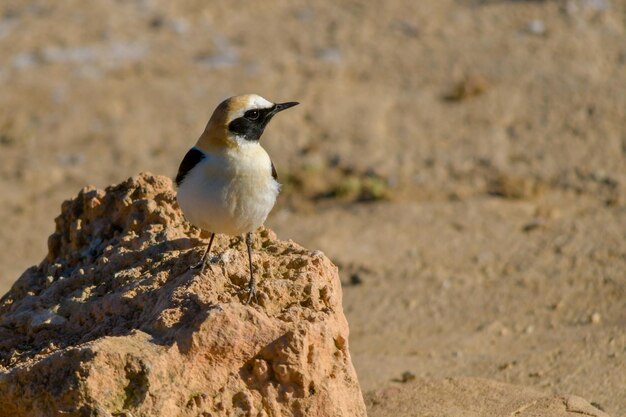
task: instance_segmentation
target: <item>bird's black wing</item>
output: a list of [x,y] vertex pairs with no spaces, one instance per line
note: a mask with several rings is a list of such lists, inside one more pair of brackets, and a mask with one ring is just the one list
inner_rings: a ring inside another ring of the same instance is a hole
[[177,185],[180,186],[183,181],[190,170],[194,168],[201,160],[205,158],[204,153],[194,147],[189,150],[183,159],[181,163],[175,180]]
[[278,180],[277,173],[277,172],[273,163],[273,162],[269,161],[271,162],[271,168],[272,176],[276,181]]

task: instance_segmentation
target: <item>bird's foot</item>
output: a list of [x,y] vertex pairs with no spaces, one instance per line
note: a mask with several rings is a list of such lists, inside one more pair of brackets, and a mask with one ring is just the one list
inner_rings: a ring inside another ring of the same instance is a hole
[[190,270],[194,270],[200,268],[201,268],[200,272],[201,276],[204,272],[206,267],[207,261],[208,259],[210,263],[210,258],[208,258],[215,234],[216,233],[212,233],[209,242],[199,263],[196,264],[189,267]]
[[249,305],[252,299],[254,298],[256,304],[257,303],[258,305],[258,300],[256,290],[256,286],[254,280],[251,280],[249,284],[247,289],[248,295],[247,299],[245,303],[247,305]]
[[214,258],[203,260],[193,265],[189,266],[189,270],[196,270],[200,269],[200,275],[202,275],[205,271],[207,267],[212,271],[210,272],[214,272],[213,268]]

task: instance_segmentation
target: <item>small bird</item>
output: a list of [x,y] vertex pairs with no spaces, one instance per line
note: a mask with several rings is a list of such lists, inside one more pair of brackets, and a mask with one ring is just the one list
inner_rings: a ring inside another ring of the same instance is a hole
[[193,225],[211,233],[210,239],[201,261],[191,268],[201,267],[201,275],[205,268],[215,234],[240,235],[244,234],[248,253],[250,277],[246,305],[257,295],[252,260],[252,232],[263,224],[274,205],[280,189],[275,168],[268,154],[260,144],[260,138],[266,126],[275,114],[299,104],[295,102],[273,103],[256,94],[233,96],[220,103],[213,113],[204,131],[194,146],[184,155],[175,180],[178,186],[177,198],[184,215]]

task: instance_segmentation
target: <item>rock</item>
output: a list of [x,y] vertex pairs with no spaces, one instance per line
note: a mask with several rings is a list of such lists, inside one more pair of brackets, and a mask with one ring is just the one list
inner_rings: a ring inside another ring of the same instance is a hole
[[49,252],[43,263],[24,272],[0,302],[0,416],[257,416],[365,416],[365,408],[348,349],[348,325],[342,310],[342,293],[336,267],[320,252],[311,252],[292,242],[279,241],[271,230],[262,229],[254,235],[254,259],[260,305],[242,305],[249,270],[240,238],[216,237],[213,263],[203,277],[186,268],[200,258],[207,236],[184,220],[178,208],[170,178],[143,174],[103,190],[84,188],[76,198],[63,203],[61,215],[56,219],[56,230],[49,238]]
[[538,180],[533,178],[527,177],[512,176],[504,174],[500,174],[494,178],[489,187],[489,192],[494,195],[509,199],[529,199],[537,197],[545,191],[546,186]]
[[449,378],[444,380],[430,379],[419,379],[407,384],[395,384],[367,394],[366,399],[369,417],[416,416],[464,417],[498,416],[527,417],[578,417],[582,415],[593,417],[609,417],[606,413],[598,409],[582,398],[574,396],[554,396],[546,395],[532,389],[480,378]]
[[544,21],[539,19],[534,19],[529,22],[528,21],[527,28],[528,32],[534,35],[536,35],[541,36],[546,34],[546,27]]

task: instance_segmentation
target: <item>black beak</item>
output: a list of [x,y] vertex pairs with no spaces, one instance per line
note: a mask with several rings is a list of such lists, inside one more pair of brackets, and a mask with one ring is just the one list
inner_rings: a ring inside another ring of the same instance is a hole
[[275,104],[273,109],[272,114],[275,114],[279,112],[295,106],[299,104],[298,102],[287,102],[283,103],[279,103]]

